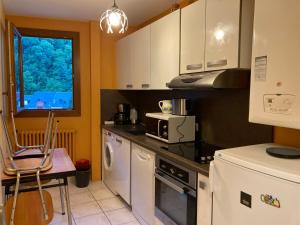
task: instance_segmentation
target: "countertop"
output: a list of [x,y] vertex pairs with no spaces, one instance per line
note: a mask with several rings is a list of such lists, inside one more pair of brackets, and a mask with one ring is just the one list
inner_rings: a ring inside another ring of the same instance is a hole
[[129,129],[133,127],[130,125],[102,125],[102,128],[118,135],[129,140],[134,143],[154,152],[157,154],[166,158],[182,165],[190,169],[200,173],[203,175],[208,176],[209,174],[209,164],[201,164],[184,158],[180,156],[163,149],[161,148],[163,147],[167,147],[172,144],[169,144],[165,143],[146,136],[146,135],[143,134],[137,135],[132,134],[128,132],[128,128]]

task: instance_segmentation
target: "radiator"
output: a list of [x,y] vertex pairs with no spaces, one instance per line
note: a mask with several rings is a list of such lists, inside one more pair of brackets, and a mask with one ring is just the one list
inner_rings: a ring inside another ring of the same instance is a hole
[[[75,134],[76,134],[75,130],[69,129],[71,130],[67,130],[63,129],[61,130],[59,129],[57,133],[56,146],[54,147],[59,148],[65,148],[68,152],[68,153],[70,157],[74,162],[75,155],[74,157],[75,149]],[[38,145],[43,144],[44,142],[44,133],[46,132],[39,130],[18,130],[18,139],[20,144],[25,146]]]

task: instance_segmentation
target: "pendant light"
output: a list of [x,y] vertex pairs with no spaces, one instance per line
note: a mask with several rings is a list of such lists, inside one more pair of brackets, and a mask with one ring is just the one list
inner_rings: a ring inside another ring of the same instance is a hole
[[110,34],[114,33],[114,30],[118,30],[119,33],[123,33],[127,30],[128,26],[128,20],[126,14],[121,9],[120,10],[116,4],[115,0],[114,1],[114,3],[112,7],[104,12],[102,14],[100,18],[100,27],[102,31],[106,30],[107,33]]

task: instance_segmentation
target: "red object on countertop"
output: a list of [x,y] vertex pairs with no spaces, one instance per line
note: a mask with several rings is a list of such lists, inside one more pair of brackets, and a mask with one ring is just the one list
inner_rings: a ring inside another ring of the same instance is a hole
[[76,170],[81,171],[89,170],[90,168],[90,161],[86,159],[79,159],[81,160],[77,160],[75,164]]

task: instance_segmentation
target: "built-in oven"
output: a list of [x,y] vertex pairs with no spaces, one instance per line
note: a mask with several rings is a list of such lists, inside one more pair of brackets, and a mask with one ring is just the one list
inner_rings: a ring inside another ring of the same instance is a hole
[[156,160],[155,183],[155,216],[163,223],[169,225],[196,225],[197,199],[196,189],[197,179],[197,173],[179,165],[169,160],[157,155]]

